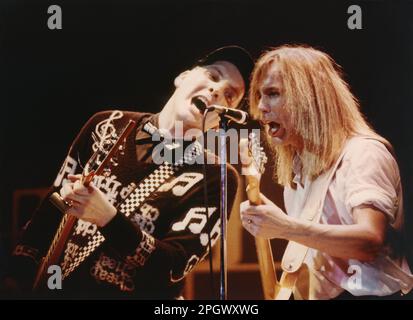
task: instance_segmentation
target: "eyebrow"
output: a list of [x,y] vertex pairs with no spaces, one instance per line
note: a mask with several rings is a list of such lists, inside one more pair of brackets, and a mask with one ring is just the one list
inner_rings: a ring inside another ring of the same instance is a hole
[[217,71],[221,78],[225,77],[224,76],[222,72],[218,66],[214,65],[209,65],[209,67]]
[[281,91],[281,87],[271,84],[267,85],[263,85],[261,88],[262,92],[263,91],[270,89],[273,89],[279,91]]

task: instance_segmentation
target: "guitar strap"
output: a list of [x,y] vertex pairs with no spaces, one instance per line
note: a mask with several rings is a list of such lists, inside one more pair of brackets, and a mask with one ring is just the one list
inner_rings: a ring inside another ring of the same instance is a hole
[[[293,241],[289,241],[281,262],[281,267],[283,271],[280,281],[280,288],[276,289],[275,300],[288,300],[297,284],[297,281],[300,277],[300,292],[305,294],[301,296],[294,295],[295,299],[308,299],[308,270],[302,267],[309,248],[303,245]],[[318,223],[322,214],[325,200],[329,186],[342,159],[352,141],[362,138],[373,138],[365,136],[358,136],[348,140],[339,157],[333,166],[329,170],[325,172],[310,184],[308,192],[301,204],[295,205],[296,212],[302,212],[300,218],[314,223]]]

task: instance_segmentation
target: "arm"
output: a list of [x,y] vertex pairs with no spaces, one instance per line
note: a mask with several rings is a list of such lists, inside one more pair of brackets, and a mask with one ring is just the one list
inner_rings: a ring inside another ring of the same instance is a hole
[[[74,140],[53,185],[49,189],[48,193],[34,213],[26,227],[23,235],[13,252],[12,257],[12,272],[11,276],[20,283],[20,287],[24,290],[30,290],[35,273],[42,258],[46,253],[62,217],[61,213],[50,203],[49,197],[53,192],[57,192],[62,185],[67,181],[66,177],[68,173],[76,174],[81,172],[78,155],[79,151],[85,149],[85,143],[90,133],[93,124],[99,116],[96,115],[87,122]],[[80,159],[83,163],[88,159]],[[89,155],[85,152],[85,156]]]
[[[242,209],[244,227],[255,235],[270,238],[277,237],[292,240],[327,253],[332,256],[347,259],[353,258],[364,261],[372,260],[383,248],[386,237],[386,232],[391,229],[389,225],[395,221],[398,210],[398,195],[400,187],[400,179],[396,161],[386,148],[381,143],[371,140],[359,140],[359,144],[348,154],[343,159],[340,169],[336,171],[336,184],[340,185],[342,192],[341,197],[348,211],[352,216],[353,223],[348,225],[330,225],[310,222],[287,216],[274,204],[263,196],[265,205],[253,207],[244,202]],[[254,223],[248,224],[248,218]]]
[[[242,203],[242,221],[245,228],[255,236],[260,236],[268,238],[280,238],[294,241],[326,253],[334,257],[345,259],[356,259],[362,261],[372,261],[381,250],[384,244],[387,222],[386,216],[380,211],[372,207],[364,206],[360,206],[353,209],[353,214],[355,223],[351,225],[330,225],[310,222],[287,216],[277,206],[263,196],[265,205],[259,206],[251,206],[247,203]],[[249,218],[253,223],[248,223]]]

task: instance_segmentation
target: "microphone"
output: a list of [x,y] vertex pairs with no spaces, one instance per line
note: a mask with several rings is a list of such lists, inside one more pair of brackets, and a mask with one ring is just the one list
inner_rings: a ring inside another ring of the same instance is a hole
[[217,105],[212,105],[207,108],[207,109],[213,111],[214,111],[235,122],[239,124],[246,124],[249,116],[247,112],[240,110],[226,107]]
[[201,99],[195,98],[192,101],[200,111],[204,111],[206,109],[210,111],[214,111],[235,122],[239,124],[246,124],[249,117],[247,112],[240,110],[232,108],[230,108],[218,105],[212,105],[208,107],[205,104]]

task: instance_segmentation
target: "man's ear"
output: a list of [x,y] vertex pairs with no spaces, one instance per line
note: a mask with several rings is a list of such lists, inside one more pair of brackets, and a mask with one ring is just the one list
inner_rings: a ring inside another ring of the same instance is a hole
[[175,87],[178,88],[189,73],[190,71],[191,70],[187,70],[181,73],[175,78],[174,83]]

